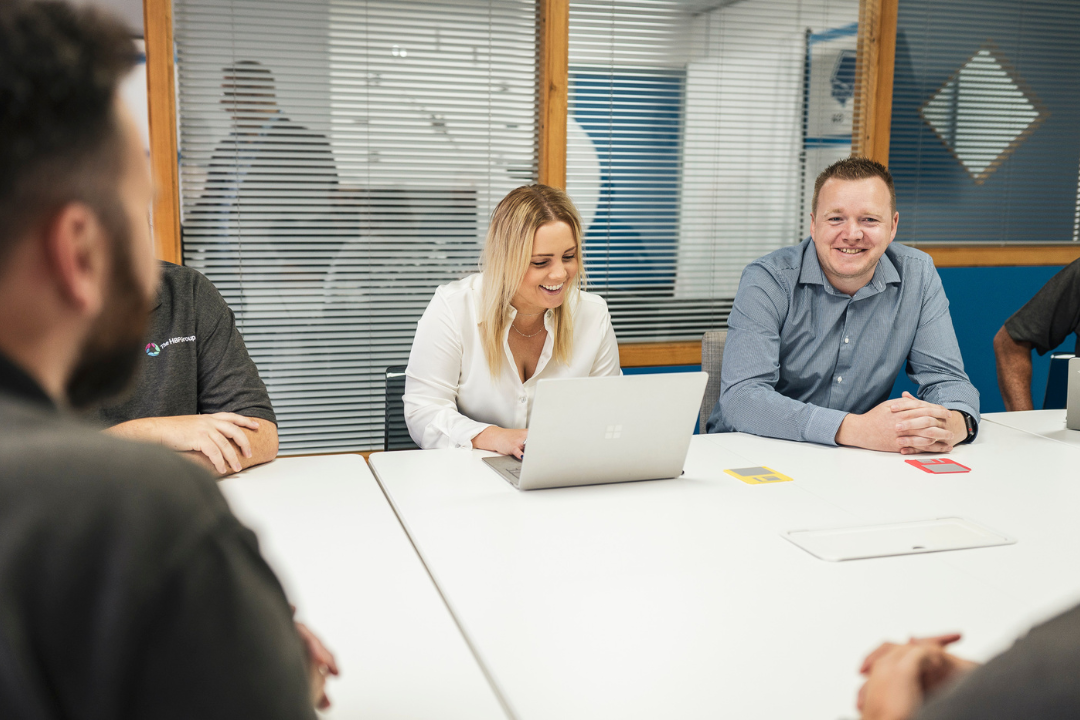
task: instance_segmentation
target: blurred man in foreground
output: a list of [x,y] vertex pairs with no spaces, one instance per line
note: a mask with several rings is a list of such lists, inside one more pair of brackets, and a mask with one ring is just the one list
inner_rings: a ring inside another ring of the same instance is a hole
[[25,718],[313,718],[312,697],[323,698],[319,658],[310,665],[282,589],[260,554],[253,534],[237,522],[208,473],[168,451],[109,438],[67,418],[67,407],[86,407],[123,389],[136,367],[158,276],[145,221],[152,189],[134,121],[118,99],[115,86],[134,62],[134,49],[122,26],[104,16],[59,4],[6,1],[0,5],[0,428],[0,706],[0,717]]
[[1080,607],[1076,607],[1035,628],[1006,651],[983,665],[957,657],[944,650],[948,645],[960,639],[959,634],[912,640],[902,645],[884,643],[864,660],[861,671],[868,678],[857,699],[863,720],[1006,720],[1062,720],[1080,717]]

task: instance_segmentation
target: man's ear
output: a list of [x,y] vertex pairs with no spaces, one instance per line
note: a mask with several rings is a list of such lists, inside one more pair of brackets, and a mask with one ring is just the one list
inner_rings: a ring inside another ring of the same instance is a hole
[[890,240],[894,239],[898,229],[899,212],[894,212],[892,219],[892,229],[891,233]]
[[46,256],[50,271],[63,297],[82,314],[95,317],[103,307],[110,268],[108,243],[97,215],[89,206],[79,202],[72,202],[62,207],[43,228]]

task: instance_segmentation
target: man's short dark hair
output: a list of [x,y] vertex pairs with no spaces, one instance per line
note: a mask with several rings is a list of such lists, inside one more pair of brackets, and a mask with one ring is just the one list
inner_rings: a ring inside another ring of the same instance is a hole
[[119,181],[123,171],[122,135],[114,107],[118,84],[136,63],[136,50],[126,27],[119,20],[92,8],[75,8],[63,3],[20,0],[0,1],[0,270],[5,263],[16,240],[68,202],[83,201],[102,214],[115,216]]
[[812,200],[812,212],[816,214],[820,190],[827,180],[831,179],[846,180],[859,180],[876,177],[884,181],[889,191],[891,204],[891,211],[894,215],[896,211],[896,195],[892,176],[888,169],[879,162],[863,157],[853,156],[835,162],[823,171],[817,178],[815,182]]

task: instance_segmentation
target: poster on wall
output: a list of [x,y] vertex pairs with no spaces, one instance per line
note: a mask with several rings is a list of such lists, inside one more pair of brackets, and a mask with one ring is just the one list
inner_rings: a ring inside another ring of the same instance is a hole
[[805,86],[806,123],[804,127],[803,210],[802,217],[808,222],[815,179],[819,173],[835,161],[849,156],[851,152],[852,126],[856,61],[857,22],[841,27],[808,35]]

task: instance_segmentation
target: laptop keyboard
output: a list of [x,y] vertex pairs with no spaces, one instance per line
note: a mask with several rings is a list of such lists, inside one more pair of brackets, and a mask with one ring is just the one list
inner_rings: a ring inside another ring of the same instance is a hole
[[518,488],[521,478],[522,464],[517,459],[510,456],[500,456],[498,457],[487,457],[483,459],[484,463],[488,465],[494,470],[503,478],[514,486]]

